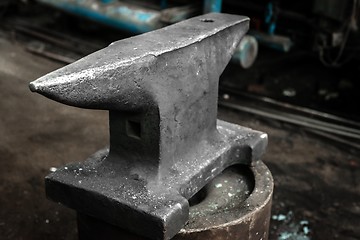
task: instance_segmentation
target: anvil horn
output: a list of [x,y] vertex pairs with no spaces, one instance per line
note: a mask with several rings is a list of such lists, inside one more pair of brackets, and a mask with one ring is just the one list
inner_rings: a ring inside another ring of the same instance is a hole
[[[150,104],[161,105],[161,101],[171,96],[173,102],[179,98],[186,102],[189,106],[193,100],[188,98],[186,94],[173,96],[179,88],[186,89],[187,79],[192,78],[196,89],[200,88],[217,94],[217,89],[211,89],[217,84],[218,78],[229,61],[243,34],[247,31],[249,19],[241,16],[229,15],[225,18],[219,14],[213,13],[198,17],[151,32],[115,42],[105,48],[87,56],[78,61],[48,74],[30,83],[30,89],[54,100],[66,104],[78,107],[123,111],[141,108]],[[158,84],[166,88],[166,93],[157,93],[164,90],[155,88]],[[200,42],[206,42],[206,44],[197,44]]]

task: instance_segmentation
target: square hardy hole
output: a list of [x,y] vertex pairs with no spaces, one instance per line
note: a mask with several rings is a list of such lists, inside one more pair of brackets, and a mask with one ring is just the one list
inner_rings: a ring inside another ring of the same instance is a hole
[[140,122],[132,120],[127,120],[126,123],[126,132],[128,136],[138,139],[141,139],[141,126]]

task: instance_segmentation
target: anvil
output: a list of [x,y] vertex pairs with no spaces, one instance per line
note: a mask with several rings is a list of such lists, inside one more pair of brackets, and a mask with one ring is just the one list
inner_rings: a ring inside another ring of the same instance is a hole
[[30,83],[30,89],[56,101],[73,106],[84,108],[109,110],[110,146],[95,153],[84,162],[69,164],[46,176],[46,193],[49,198],[85,214],[152,239],[170,239],[182,228],[188,219],[190,198],[227,167],[236,164],[252,164],[259,159],[264,152],[267,144],[267,134],[233,124],[217,120],[217,103],[219,78],[243,36],[248,29],[249,21],[247,17],[225,14],[212,13],[194,18],[151,32],[115,42],[109,46],[60,69],[50,73]]

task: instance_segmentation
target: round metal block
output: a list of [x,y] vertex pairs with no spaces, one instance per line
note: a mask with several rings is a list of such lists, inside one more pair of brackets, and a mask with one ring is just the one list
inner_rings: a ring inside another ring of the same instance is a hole
[[246,69],[251,67],[255,61],[257,57],[258,53],[258,43],[255,37],[249,35],[245,35],[241,40],[234,55],[232,60],[238,63],[242,68]]
[[268,233],[271,211],[271,203],[273,191],[273,181],[271,173],[262,161],[258,161],[251,167],[238,165],[230,167],[217,177],[202,190],[197,194],[201,201],[196,202],[190,209],[189,223],[175,236],[174,240],[202,240],[206,239],[219,240],[243,240],[247,239],[252,240],[264,240],[268,239]]

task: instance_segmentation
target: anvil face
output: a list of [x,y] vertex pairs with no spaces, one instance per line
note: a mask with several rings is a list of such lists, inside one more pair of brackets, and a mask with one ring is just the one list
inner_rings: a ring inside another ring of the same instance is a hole
[[189,212],[189,199],[204,186],[227,167],[234,164],[251,164],[259,159],[265,150],[267,142],[266,134],[232,124],[217,120],[217,101],[219,77],[229,61],[241,38],[248,29],[248,18],[225,14],[207,14],[155,31],[116,42],[105,48],[61,69],[47,75],[31,83],[31,89],[52,99],[73,106],[109,110],[110,130],[110,147],[97,152],[83,163],[69,164],[46,177],[46,192],[48,197],[78,211],[153,239],[169,239],[175,235],[187,221]]

